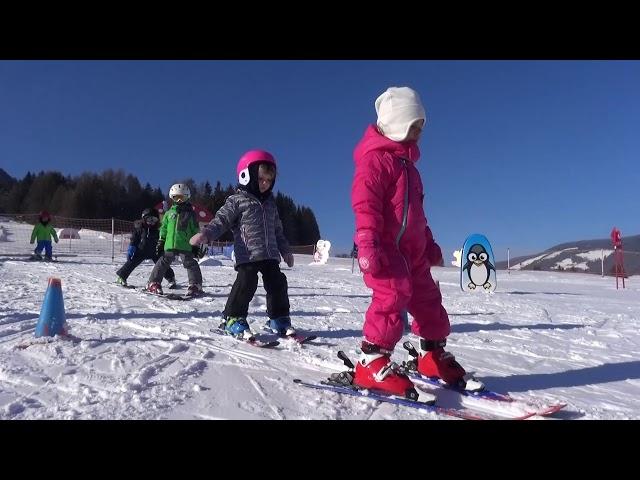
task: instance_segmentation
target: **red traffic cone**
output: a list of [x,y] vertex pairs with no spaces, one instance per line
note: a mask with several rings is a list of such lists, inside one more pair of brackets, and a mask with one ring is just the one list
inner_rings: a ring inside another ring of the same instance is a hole
[[61,279],[50,277],[48,283],[39,318],[35,331],[35,337],[48,336],[52,337],[58,334],[64,333],[65,319],[65,312],[61,284]]

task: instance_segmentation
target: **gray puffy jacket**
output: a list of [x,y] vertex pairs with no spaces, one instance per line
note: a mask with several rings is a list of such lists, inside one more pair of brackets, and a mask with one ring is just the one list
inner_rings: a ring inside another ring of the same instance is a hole
[[242,190],[237,190],[237,193],[228,197],[225,203],[217,212],[214,218],[202,230],[208,241],[216,240],[228,230],[232,231],[234,240],[235,265],[269,259],[281,262],[281,256],[290,253],[290,246],[283,233],[282,225],[273,195],[271,195],[262,203],[252,194]]

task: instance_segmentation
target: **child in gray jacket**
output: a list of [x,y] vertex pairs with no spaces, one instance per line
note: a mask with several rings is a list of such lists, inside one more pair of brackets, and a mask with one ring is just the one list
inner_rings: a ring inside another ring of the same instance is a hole
[[272,192],[276,176],[276,160],[270,153],[262,150],[251,150],[243,155],[237,165],[239,183],[237,192],[227,198],[226,202],[217,212],[213,220],[190,239],[190,245],[198,245],[215,240],[229,230],[233,232],[234,242],[235,264],[237,276],[227,301],[223,315],[225,319],[224,328],[229,334],[246,339],[254,338],[247,321],[248,307],[256,291],[258,282],[258,272],[261,273],[266,294],[268,326],[273,332],[283,336],[295,335],[295,329],[291,326],[287,279],[280,269],[279,264],[282,257],[289,267],[293,267],[294,261],[289,244],[283,233],[283,229]]

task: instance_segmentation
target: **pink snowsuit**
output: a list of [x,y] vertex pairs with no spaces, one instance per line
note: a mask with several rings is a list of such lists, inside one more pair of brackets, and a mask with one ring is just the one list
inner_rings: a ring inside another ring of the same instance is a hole
[[[420,174],[414,165],[420,155],[416,142],[399,143],[389,139],[378,132],[374,125],[370,125],[354,151],[355,171],[352,189],[352,207],[355,215],[356,229],[355,239],[359,254],[377,258],[381,266],[377,272],[364,273],[364,282],[373,292],[372,301],[366,315],[363,331],[366,341],[392,351],[404,332],[401,310],[408,310],[414,318],[411,332],[430,341],[444,339],[450,334],[450,325],[447,313],[442,304],[441,294],[431,275],[430,268],[437,249],[422,206],[424,195]],[[367,266],[367,258],[358,259]],[[403,229],[403,218],[407,222]]]

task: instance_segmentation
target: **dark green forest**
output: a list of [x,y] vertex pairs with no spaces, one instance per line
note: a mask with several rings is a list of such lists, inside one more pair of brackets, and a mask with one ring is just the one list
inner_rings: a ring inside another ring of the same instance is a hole
[[[61,172],[51,171],[35,173],[28,172],[22,180],[15,179],[0,168],[0,213],[21,214],[37,213],[43,210],[49,211],[52,215],[70,218],[97,219],[115,218],[132,221],[139,218],[143,209],[154,206],[163,200],[169,200],[159,187],[153,188],[148,182],[143,187],[136,177],[121,170],[107,170],[99,174],[93,173],[84,173],[77,177],[65,176]],[[276,196],[276,202],[286,238],[293,245],[313,245],[320,239],[319,228],[313,210],[304,206],[297,206],[291,197],[278,192]],[[236,189],[230,184],[223,188],[219,180],[213,187],[209,181],[198,184],[191,177],[175,181],[188,184],[191,191],[191,202],[200,204],[215,214],[229,195],[235,193]],[[233,240],[231,235],[229,231],[219,240],[224,241]]]

